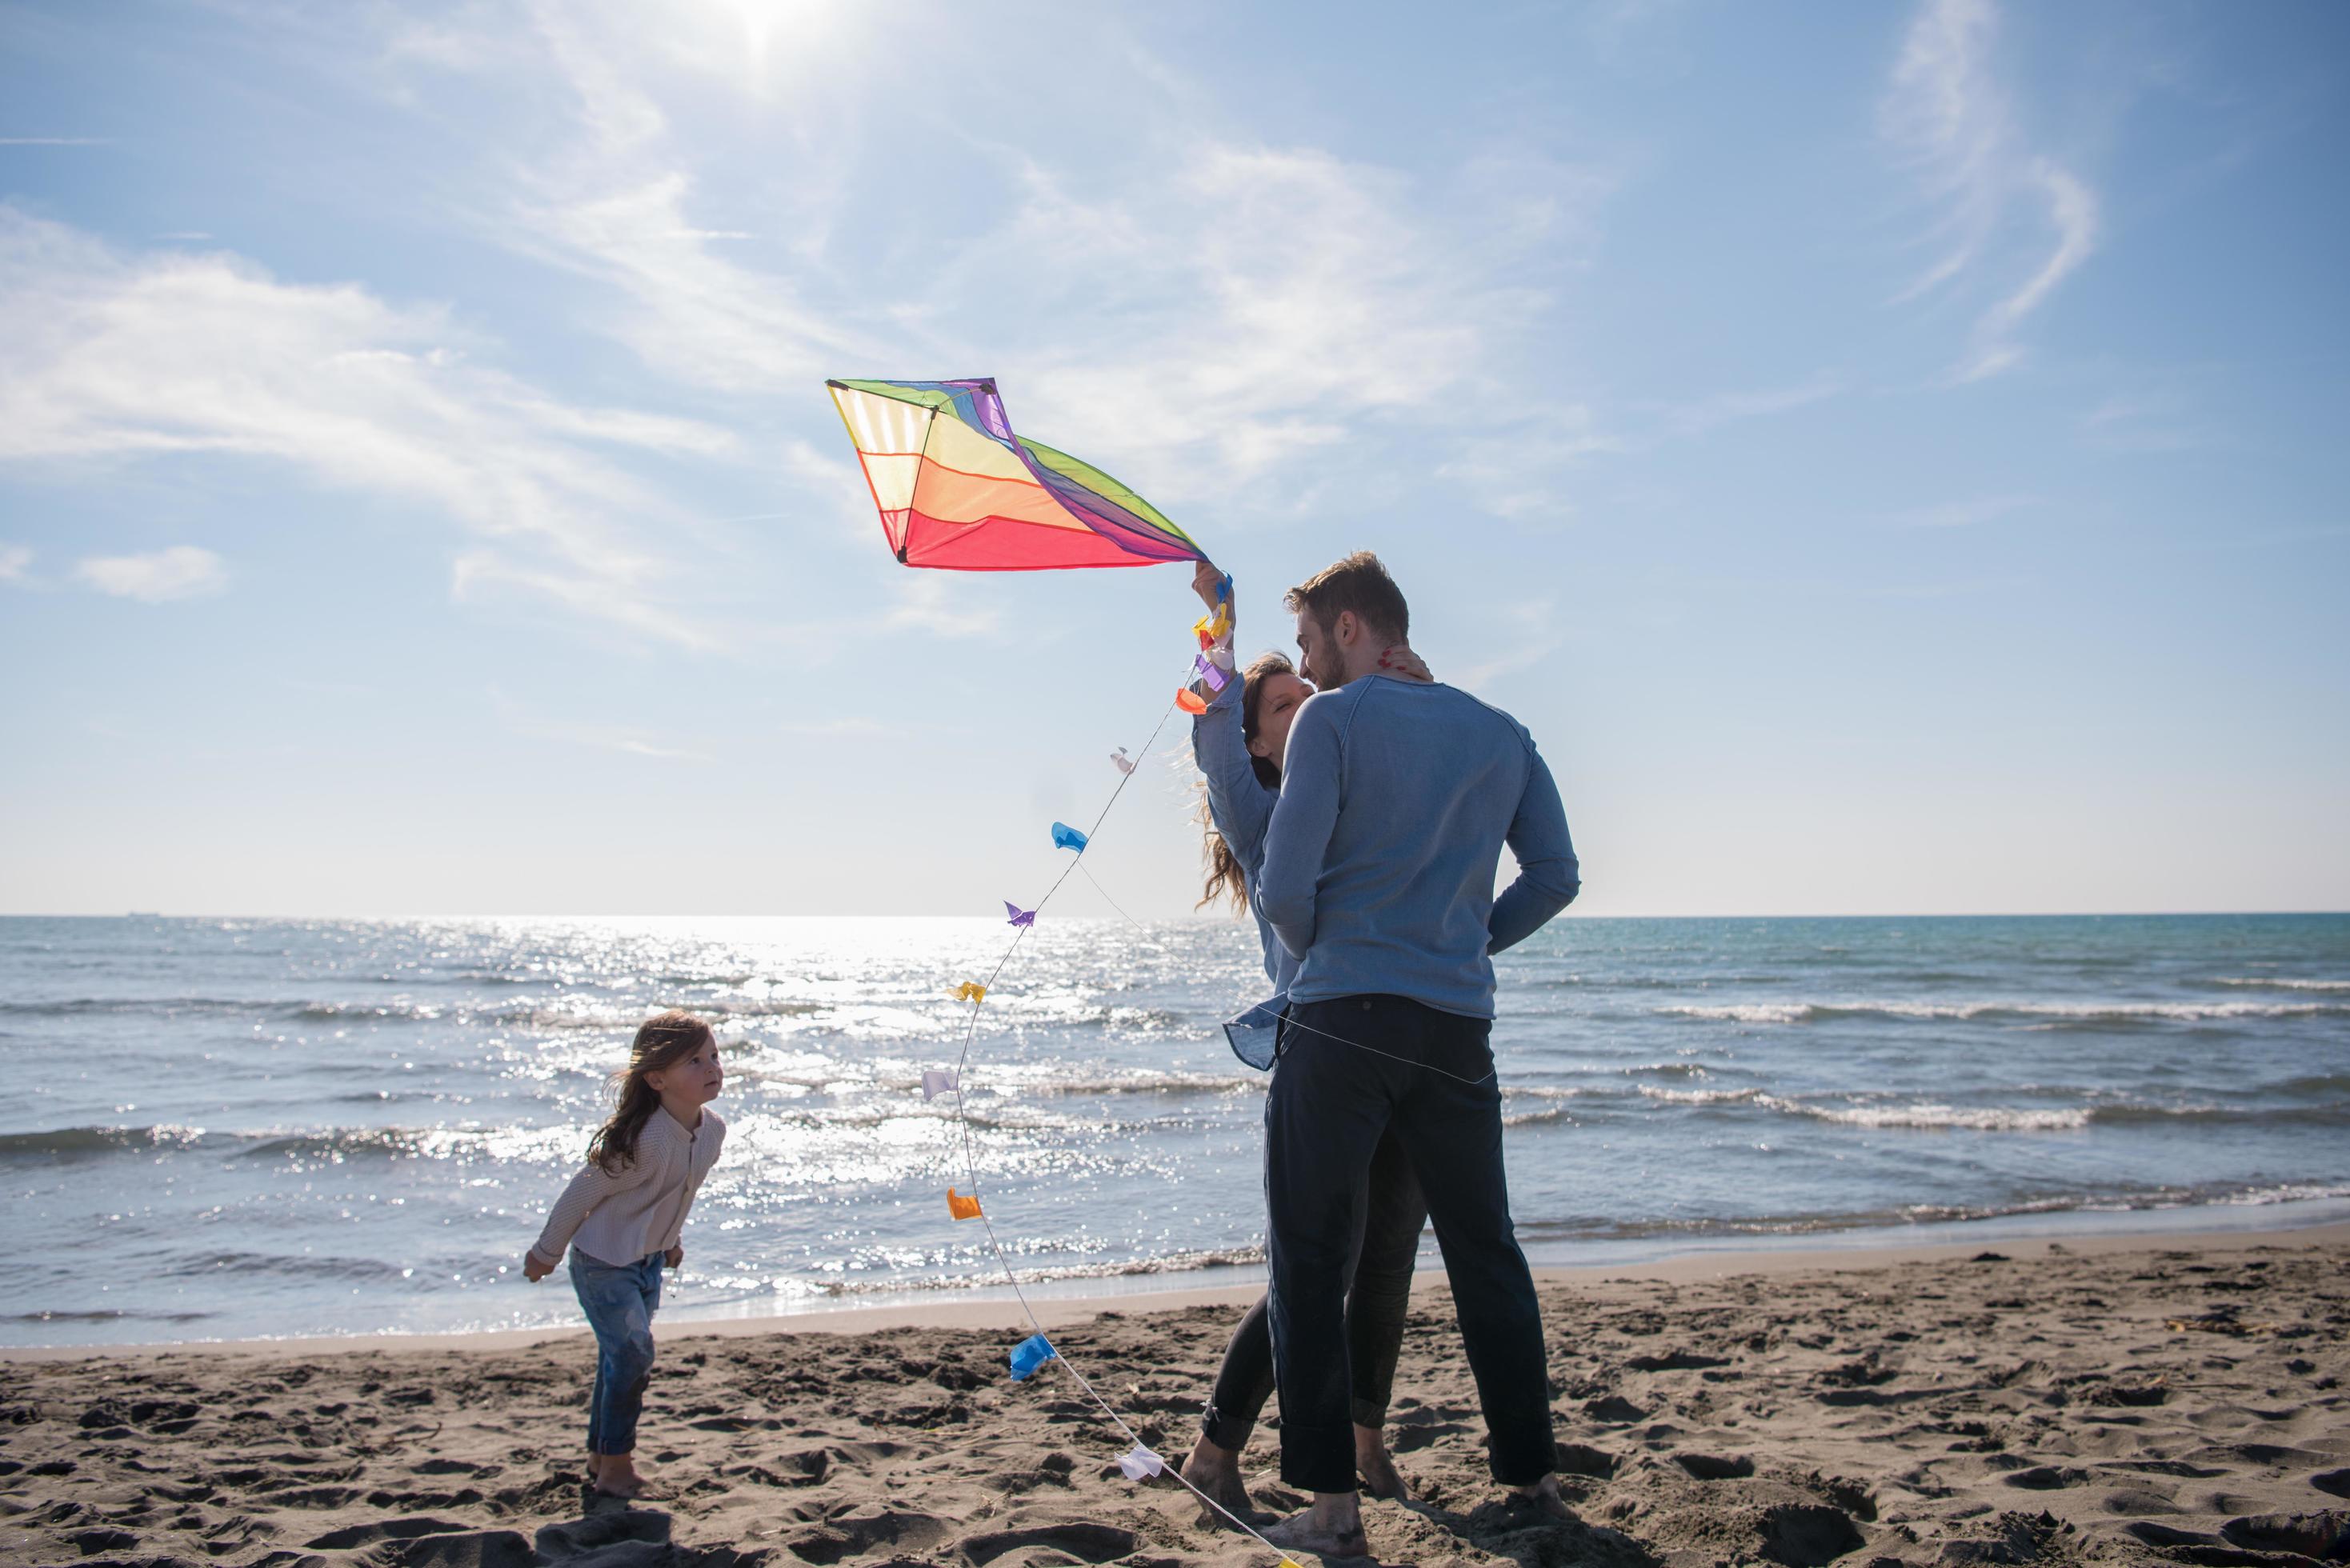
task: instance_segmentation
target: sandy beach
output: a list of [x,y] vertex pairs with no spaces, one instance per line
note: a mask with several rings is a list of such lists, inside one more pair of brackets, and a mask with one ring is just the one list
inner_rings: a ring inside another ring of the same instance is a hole
[[[1379,1561],[1555,1563],[2311,1563],[2350,1556],[2349,1227],[2270,1233],[1699,1258],[1603,1274],[1548,1270],[1542,1283],[1562,1466],[1579,1523],[1532,1522],[1502,1508],[1483,1473],[1482,1425],[1441,1278],[1425,1282],[1407,1335],[1390,1431],[1416,1502],[1366,1505]],[[0,1559],[9,1563],[439,1565],[858,1563],[1243,1564],[1266,1559],[1253,1541],[1205,1524],[1174,1483],[1130,1484],[1114,1463],[1125,1445],[1057,1366],[1015,1386],[1003,1367],[1014,1324],[1003,1303],[977,1303],[795,1320],[674,1325],[664,1334],[640,1450],[659,1494],[633,1507],[584,1503],[577,1476],[588,1342],[576,1334],[10,1354],[0,1364]],[[1050,1303],[1057,1345],[1162,1452],[1185,1451],[1241,1292]],[[1287,1510],[1269,1422],[1247,1455],[1259,1506]]]

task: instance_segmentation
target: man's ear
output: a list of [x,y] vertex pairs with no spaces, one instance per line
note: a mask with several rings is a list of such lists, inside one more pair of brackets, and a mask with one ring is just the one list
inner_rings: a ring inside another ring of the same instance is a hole
[[1352,610],[1342,610],[1331,626],[1331,640],[1336,645],[1343,648],[1350,645],[1360,634],[1360,622]]

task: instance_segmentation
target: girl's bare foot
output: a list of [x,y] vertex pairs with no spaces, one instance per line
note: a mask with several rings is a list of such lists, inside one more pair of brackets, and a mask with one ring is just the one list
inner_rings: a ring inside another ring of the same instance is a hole
[[594,1490],[602,1494],[632,1501],[643,1494],[647,1485],[645,1479],[635,1469],[631,1455],[610,1455],[603,1457],[601,1467],[594,1481]]
[[[1184,1479],[1221,1507],[1243,1521],[1252,1521],[1258,1516],[1241,1477],[1238,1453],[1218,1447],[1202,1435],[1180,1469]],[[1206,1523],[1218,1524],[1228,1522],[1212,1510],[1203,1509]]]

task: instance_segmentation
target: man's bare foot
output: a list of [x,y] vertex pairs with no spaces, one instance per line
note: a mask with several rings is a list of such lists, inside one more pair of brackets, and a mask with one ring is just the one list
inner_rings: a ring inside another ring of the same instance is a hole
[[1302,1551],[1332,1557],[1368,1556],[1367,1540],[1361,1525],[1358,1501],[1354,1493],[1316,1494],[1316,1501],[1311,1509],[1264,1528],[1263,1540],[1285,1551]]
[[[1253,1522],[1259,1515],[1249,1496],[1241,1475],[1238,1453],[1217,1446],[1202,1435],[1180,1468],[1180,1475],[1220,1507],[1244,1522]],[[1202,1508],[1203,1521],[1218,1526],[1228,1521],[1212,1510]]]
[[1400,1502],[1411,1501],[1408,1485],[1396,1469],[1391,1456],[1386,1447],[1381,1430],[1357,1425],[1356,1428],[1357,1468],[1367,1492],[1376,1498]]
[[1530,1488],[1513,1488],[1507,1495],[1507,1502],[1512,1508],[1535,1511],[1546,1517],[1560,1521],[1573,1521],[1575,1517],[1561,1494],[1555,1474],[1549,1474]]

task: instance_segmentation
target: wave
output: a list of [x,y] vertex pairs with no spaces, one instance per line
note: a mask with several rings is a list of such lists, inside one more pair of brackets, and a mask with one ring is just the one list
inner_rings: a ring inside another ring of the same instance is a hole
[[176,996],[172,997],[77,997],[37,1002],[0,1002],[0,1015],[47,1017],[68,1017],[92,1014],[150,1013],[166,1016],[191,1012],[236,1014],[274,1013],[287,1005],[285,1002],[204,997]]
[[[1022,1283],[1121,1278],[1197,1272],[1208,1269],[1261,1265],[1266,1262],[1266,1249],[1258,1243],[1232,1247],[1187,1250],[1128,1259],[1069,1264],[1039,1264],[1024,1261],[1019,1270]],[[969,1274],[897,1275],[877,1279],[828,1278],[814,1281],[792,1277],[775,1281],[723,1281],[719,1283],[833,1298],[896,1295],[927,1290],[983,1290],[1002,1288],[1002,1274],[983,1269]],[[973,1253],[975,1262],[985,1254]]]
[[[2252,1127],[2286,1126],[2350,1127],[2350,1099],[2291,1106],[2236,1106],[2204,1104],[2162,1105],[2126,1102],[2053,1106],[1967,1106],[1921,1099],[1858,1103],[1775,1095],[1755,1087],[1731,1089],[1677,1089],[1644,1085],[1637,1086],[1640,1097],[1662,1106],[1731,1116],[1742,1107],[1830,1124],[1876,1129],[1962,1130],[1993,1132],[2069,1132],[2097,1127],[2228,1125]],[[2336,1085],[2332,1079],[2303,1079],[2268,1093],[2288,1092],[2297,1085]]]
[[[995,1086],[988,1080],[1020,1092],[1042,1095],[1102,1096],[1128,1095],[1225,1095],[1263,1089],[1266,1079],[1261,1075],[1243,1075],[1223,1074],[1158,1073],[1121,1077],[1056,1079],[1039,1077],[1033,1079],[1008,1078],[1000,1068],[971,1069],[974,1090]],[[919,1086],[910,1080],[906,1087]]]
[[1636,1087],[1642,1097],[1664,1103],[1697,1106],[1754,1102],[1767,1098],[1760,1088],[1752,1087],[1731,1090],[1678,1090],[1641,1084]]
[[1865,1019],[1971,1021],[1981,1019],[2054,1020],[2070,1023],[2104,1023],[2150,1021],[2189,1023],[2243,1019],[2276,1019],[2350,1013],[2350,1003],[2225,1002],[2037,1002],[2000,1000],[1950,1002],[1890,1001],[1831,1002],[1780,1002],[1721,1004],[1685,1004],[1657,1009],[1658,1013],[1708,1021],[1782,1025]]
[[96,1309],[92,1310],[36,1310],[0,1315],[0,1322],[25,1324],[97,1324],[120,1322],[145,1322],[181,1324],[198,1322],[214,1314],[204,1312],[160,1312],[133,1309]]
[[582,1135],[577,1127],[335,1127],[299,1131],[218,1131],[176,1125],[130,1127],[76,1127],[0,1135],[0,1160],[88,1158],[155,1152],[196,1153],[247,1158],[442,1158],[474,1149],[487,1149],[502,1159],[526,1160],[536,1157],[538,1146],[553,1138],[567,1143]]
[[2265,1184],[2214,1184],[2193,1188],[2167,1187],[2095,1193],[2060,1193],[2002,1202],[1913,1204],[1893,1208],[1783,1216],[1757,1215],[1620,1220],[1596,1215],[1565,1220],[1520,1220],[1516,1229],[1522,1241],[1556,1242],[1711,1237],[1796,1237],[1847,1231],[2067,1214],[2114,1214],[2207,1208],[2251,1207],[2350,1199],[2350,1185],[2303,1182]]
[[2350,992],[2350,980],[2323,980],[2280,978],[2223,977],[2210,980],[2207,983],[2222,987],[2282,990],[2297,992]]
[[226,1251],[186,1256],[167,1265],[161,1272],[171,1276],[203,1276],[222,1272],[244,1272],[280,1278],[291,1276],[344,1281],[394,1281],[412,1276],[414,1267],[369,1257]]
[[[355,1021],[436,1022],[521,1025],[552,1029],[629,1029],[654,1010],[650,1003],[608,1002],[573,1006],[525,1001],[478,1005],[460,1002],[291,1000],[204,997],[78,997],[39,1002],[0,1002],[0,1016],[56,1017],[99,1015],[182,1016],[190,1013],[310,1023],[338,1023]],[[692,1011],[714,1018],[789,1017],[839,1011],[839,1003],[814,1001],[736,999],[695,1002]],[[1129,1010],[1103,1009],[1105,1015]]]
[[2199,1124],[2350,1126],[2350,1103],[2266,1108],[2241,1108],[2203,1105],[2167,1106],[2120,1104],[2054,1107],[1967,1106],[1929,1102],[1891,1105],[1825,1105],[1759,1094],[1752,1102],[1772,1111],[1830,1123],[1864,1127],[2009,1132],[2076,1131],[2096,1126],[2137,1126]]
[[1836,1124],[1875,1128],[1907,1128],[2033,1132],[2074,1130],[2088,1127],[2095,1115],[2093,1109],[2083,1107],[2044,1109],[1993,1106],[1971,1107],[1927,1103],[1897,1106],[1829,1107],[1767,1096],[1758,1096],[1755,1102],[1770,1109]]
[[0,1158],[108,1153],[124,1150],[192,1147],[209,1136],[201,1128],[172,1126],[145,1127],[81,1127],[0,1134]]

